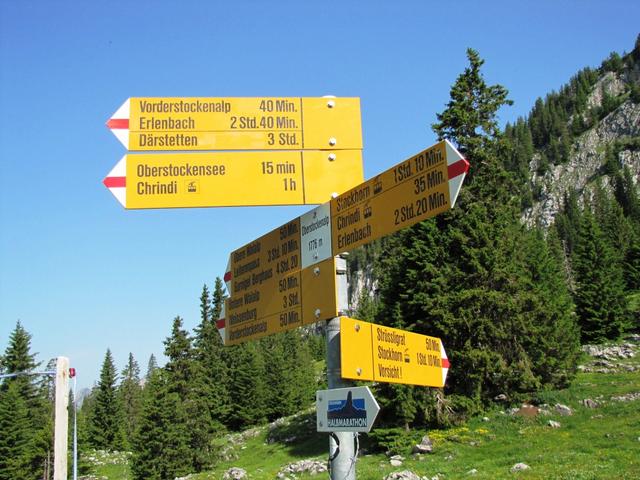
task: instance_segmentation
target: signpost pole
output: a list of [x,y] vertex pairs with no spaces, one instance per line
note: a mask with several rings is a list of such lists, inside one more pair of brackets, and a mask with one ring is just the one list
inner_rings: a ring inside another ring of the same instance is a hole
[[[356,480],[356,451],[355,442],[357,433],[351,432],[335,432],[331,435],[329,448],[330,458],[329,462],[331,480]],[[327,321],[326,327],[327,349],[327,380],[329,389],[343,388],[353,386],[353,382],[343,380],[341,374],[340,335],[340,318],[336,317]],[[348,307],[347,300],[347,287],[346,260],[338,256],[336,260],[336,287],[338,291],[338,312],[346,312]]]
[[68,432],[68,408],[69,390],[68,386],[69,374],[69,362],[68,357],[57,357],[56,375],[55,380],[55,407],[54,442],[54,480],[67,480],[67,475]]

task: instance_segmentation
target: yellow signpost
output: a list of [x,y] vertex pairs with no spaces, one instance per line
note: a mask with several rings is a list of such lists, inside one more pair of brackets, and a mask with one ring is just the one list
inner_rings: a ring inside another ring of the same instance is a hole
[[357,247],[448,210],[452,207],[458,192],[450,192],[451,173],[459,174],[457,169],[452,170],[450,166],[460,161],[465,173],[468,164],[448,143],[443,141],[393,167],[331,200],[332,244],[334,255],[351,250]]
[[341,344],[349,348],[341,348],[341,374],[343,378],[351,379],[436,387],[444,387],[449,364],[441,339],[345,317],[340,317]]
[[308,98],[292,97],[212,98],[129,98],[108,121],[107,125],[124,145],[131,151],[193,150],[241,150],[362,149],[362,142],[359,98]]
[[302,268],[301,245],[301,219],[297,218],[233,252],[230,257],[229,270],[225,278],[230,286],[231,294],[225,301],[225,344],[235,344],[291,329],[337,315],[334,258],[329,259],[306,268]]
[[323,203],[330,199],[334,192],[342,192],[363,180],[361,150],[343,150],[334,152],[320,151],[298,151],[230,152],[147,154],[125,155],[103,182],[127,209],[267,205],[298,205]]

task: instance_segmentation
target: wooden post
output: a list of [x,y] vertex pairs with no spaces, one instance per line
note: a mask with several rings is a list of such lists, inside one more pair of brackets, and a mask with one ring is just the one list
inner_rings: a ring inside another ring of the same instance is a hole
[[69,360],[65,357],[58,357],[57,360],[55,382],[55,409],[54,432],[54,473],[53,480],[67,480],[68,429],[68,410],[69,388]]

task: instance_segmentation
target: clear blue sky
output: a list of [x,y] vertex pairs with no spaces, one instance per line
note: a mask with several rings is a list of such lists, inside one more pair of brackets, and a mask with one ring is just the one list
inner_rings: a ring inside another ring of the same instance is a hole
[[356,96],[361,97],[366,179],[434,143],[434,136],[429,127],[448,100],[449,88],[466,65],[465,48],[474,47],[486,61],[484,72],[488,82],[506,85],[515,104],[501,113],[502,123],[528,113],[536,98],[558,88],[583,66],[597,67],[611,51],[630,51],[639,32],[640,2],[628,1],[447,2],[413,1],[112,1],[108,2],[3,0],[0,6],[0,347],[3,352],[18,318],[33,337],[32,346],[41,361],[64,354],[77,369],[79,386],[90,386],[97,377],[107,347],[112,349],[119,371],[132,351],[144,371],[151,352],[160,359],[173,317],[180,314],[190,329],[199,323],[199,296],[204,283],[212,286],[216,276],[223,276],[229,252],[306,211],[312,207],[268,207],[125,211],[100,182],[126,151],[104,124],[126,98],[136,96]]

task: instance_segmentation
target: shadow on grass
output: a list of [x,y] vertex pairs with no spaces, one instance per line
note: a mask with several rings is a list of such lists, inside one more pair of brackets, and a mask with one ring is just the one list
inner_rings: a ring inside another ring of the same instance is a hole
[[285,447],[289,454],[293,456],[304,458],[328,455],[329,441],[329,436],[325,433],[316,432],[316,415],[315,410],[310,412],[306,412],[291,418],[291,417],[279,424],[274,425],[269,431],[267,435],[267,442],[271,444],[277,443]]

